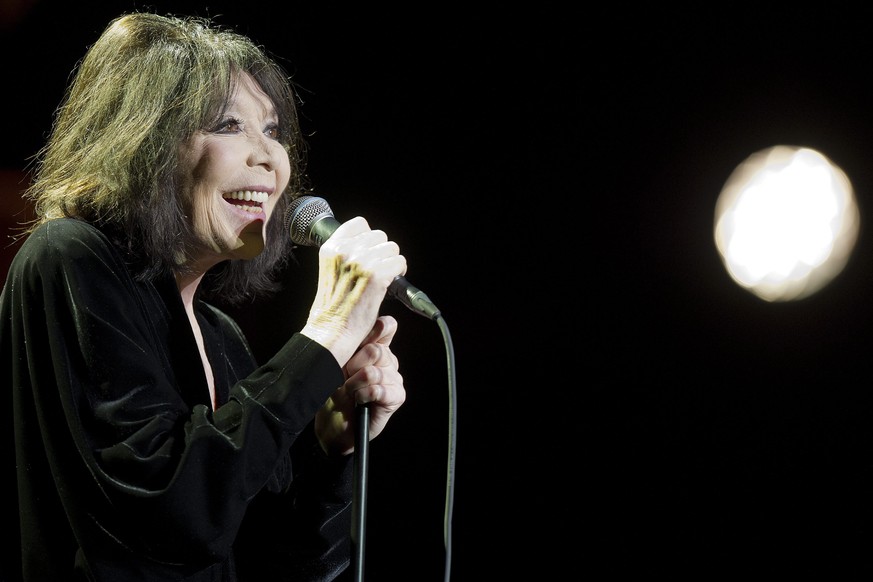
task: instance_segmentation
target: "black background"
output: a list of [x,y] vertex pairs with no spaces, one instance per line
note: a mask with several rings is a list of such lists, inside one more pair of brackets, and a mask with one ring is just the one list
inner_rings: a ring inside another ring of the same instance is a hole
[[[5,128],[0,166],[19,172],[44,140],[71,70],[113,15],[132,9],[207,15],[252,37],[281,59],[303,91],[302,122],[310,144],[309,174],[340,220],[360,214],[398,241],[409,262],[407,277],[440,306],[454,341],[458,397],[457,469],[453,523],[453,580],[519,578],[642,579],[652,575],[693,581],[731,575],[870,574],[873,491],[871,409],[871,214],[873,136],[870,11],[785,10],[752,4],[689,10],[551,8],[545,3],[507,8],[499,3],[345,6],[336,3],[104,2],[89,8],[45,0],[20,3],[4,20]],[[820,293],[796,303],[767,304],[730,282],[711,237],[716,197],[733,169],[752,153],[779,143],[817,148],[845,170],[855,188],[862,217],[858,244],[844,271]],[[384,307],[401,321],[396,343],[409,400],[371,447],[366,554],[367,580],[442,580],[449,398],[446,349],[436,325],[389,301]],[[234,311],[259,353],[266,355],[303,322],[314,288],[314,250],[300,249],[300,266],[288,271],[288,291],[261,305]]]

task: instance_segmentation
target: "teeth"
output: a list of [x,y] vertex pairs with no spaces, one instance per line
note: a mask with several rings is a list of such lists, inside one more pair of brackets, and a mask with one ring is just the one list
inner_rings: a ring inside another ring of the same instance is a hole
[[246,191],[240,191],[225,193],[222,196],[227,199],[232,199],[250,201],[254,201],[258,203],[263,203],[267,201],[269,196],[266,192],[262,192],[245,190]]
[[230,192],[222,194],[223,198],[230,200],[237,200],[243,202],[254,202],[254,204],[234,204],[237,206],[249,212],[256,213],[264,212],[260,205],[267,201],[269,196],[266,192],[254,191],[247,190],[243,191]]

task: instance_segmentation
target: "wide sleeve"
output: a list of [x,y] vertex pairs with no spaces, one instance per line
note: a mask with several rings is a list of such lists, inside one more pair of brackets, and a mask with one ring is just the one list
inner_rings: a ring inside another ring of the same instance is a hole
[[184,384],[199,377],[185,366],[200,366],[169,352],[170,336],[179,333],[165,304],[152,288],[131,278],[120,256],[94,227],[72,220],[51,221],[29,237],[13,265],[8,290],[25,347],[15,364],[16,390],[31,389],[39,430],[69,520],[85,552],[111,560],[133,554],[169,567],[196,568],[228,557],[248,506],[290,454],[288,450],[332,391],[344,381],[339,365],[327,350],[301,335],[294,335],[271,360],[230,386],[227,402],[215,411],[197,401],[198,390]]

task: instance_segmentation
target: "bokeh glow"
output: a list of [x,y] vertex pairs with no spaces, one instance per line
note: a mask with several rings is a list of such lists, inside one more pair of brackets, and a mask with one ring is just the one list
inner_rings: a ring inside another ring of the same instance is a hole
[[728,179],[717,201],[714,232],[716,245],[730,277],[741,286],[767,301],[788,301],[804,298],[820,290],[843,270],[855,245],[859,229],[859,213],[851,183],[843,171],[822,154],[810,148],[787,146],[775,146],[754,154],[741,163]]

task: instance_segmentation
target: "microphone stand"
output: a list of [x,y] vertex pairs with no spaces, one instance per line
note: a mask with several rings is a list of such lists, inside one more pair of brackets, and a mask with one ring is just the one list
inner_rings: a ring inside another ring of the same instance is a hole
[[354,567],[354,582],[362,582],[364,570],[366,512],[369,451],[369,409],[368,404],[356,406],[356,439],[354,456],[354,484],[352,526],[351,534],[352,550],[352,560]]
[[[352,546],[352,559],[354,566],[354,582],[363,582],[365,550],[365,537],[369,444],[369,404],[356,406],[356,427],[355,442],[353,510],[351,538]],[[438,323],[442,322],[440,311],[421,290],[410,284],[402,277],[397,276],[387,293],[396,298],[414,312]],[[447,502],[446,533],[446,551],[447,565],[450,563],[450,555],[449,528],[451,504]],[[452,495],[450,489],[447,495],[450,500]],[[446,573],[446,582],[449,574],[447,566]],[[453,445],[450,454],[454,455]]]

